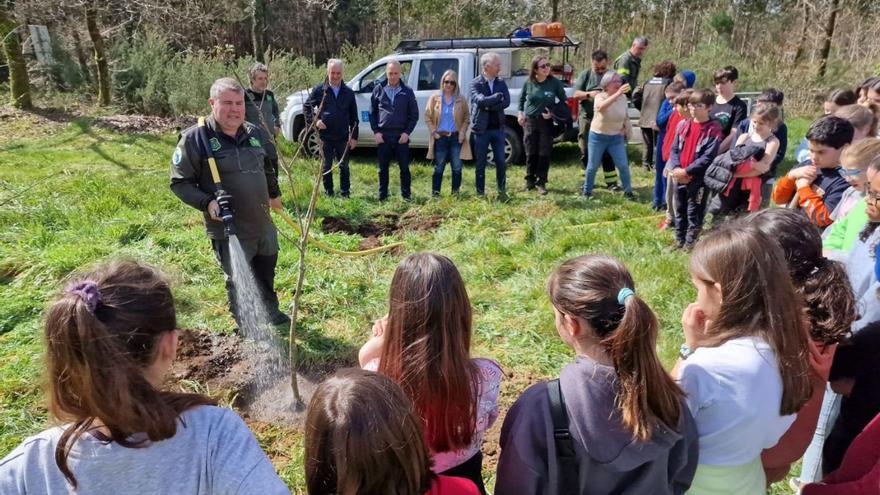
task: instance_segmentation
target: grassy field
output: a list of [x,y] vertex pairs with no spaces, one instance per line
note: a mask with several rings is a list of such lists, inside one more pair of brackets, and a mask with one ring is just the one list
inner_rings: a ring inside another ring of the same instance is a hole
[[[507,372],[502,405],[503,411],[529,383],[554,375],[572,359],[572,352],[558,340],[544,287],[546,277],[561,260],[585,253],[606,253],[622,259],[633,273],[637,291],[656,310],[663,328],[658,347],[665,363],[670,366],[681,341],[680,314],[695,294],[686,271],[686,255],[669,249],[673,236],[656,228],[659,219],[649,207],[653,175],[640,166],[633,166],[637,202],[625,201],[620,194],[598,189],[594,201],[585,201],[575,195],[583,179],[576,145],[566,144],[555,147],[547,197],[520,192],[524,167],[516,166],[507,171],[511,202],[500,203],[494,200],[494,170],[488,171],[489,200],[473,196],[473,164],[466,164],[462,198],[448,197],[448,174],[441,199],[430,199],[430,167],[421,152],[415,155],[412,204],[398,201],[396,171],[392,168],[392,200],[384,204],[375,201],[377,182],[373,151],[355,153],[352,170],[352,199],[319,198],[317,219],[334,214],[358,223],[380,212],[443,217],[436,231],[402,232],[381,239],[406,243],[399,253],[361,258],[343,258],[313,249],[308,252],[309,269],[303,300],[300,350],[306,366],[355,361],[357,349],[367,336],[373,320],[385,313],[388,284],[397,262],[409,252],[432,251],[448,255],[462,271],[475,311],[475,354],[495,358]],[[168,171],[175,135],[125,134],[105,130],[86,117],[59,124],[23,116],[6,126],[0,140],[0,387],[0,458],[27,436],[45,428],[47,417],[41,394],[42,359],[41,311],[70,273],[111,258],[132,257],[160,266],[174,281],[181,326],[228,333],[234,324],[226,311],[222,277],[203,231],[200,214],[181,203],[168,189]],[[257,437],[295,493],[303,492],[301,436],[292,425],[253,424]],[[277,280],[283,303],[291,301],[297,261],[295,248],[283,238]],[[319,239],[340,249],[355,250],[361,238],[347,234],[323,234],[317,229]],[[298,196],[305,198],[311,164],[295,163]],[[788,123],[793,144],[805,133],[805,121]],[[290,185],[283,183],[285,201],[291,202]],[[494,473],[486,472],[488,485],[494,485]],[[788,493],[779,486],[774,493]]]

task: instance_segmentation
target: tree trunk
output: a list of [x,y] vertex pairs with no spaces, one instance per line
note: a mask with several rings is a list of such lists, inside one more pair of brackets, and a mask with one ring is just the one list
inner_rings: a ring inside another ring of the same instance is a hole
[[97,71],[98,101],[99,105],[104,106],[109,106],[111,101],[109,69],[105,51],[104,42],[97,24],[97,15],[96,4],[92,4],[86,8],[86,22],[89,35],[93,44],[95,60]]
[[263,37],[264,34],[265,8],[263,0],[251,0],[251,33],[253,48],[253,54],[256,60],[260,62],[265,62],[264,57],[264,53],[265,49]]
[[71,32],[74,46],[74,50],[84,79],[88,84],[91,84],[92,80],[86,56],[83,50],[81,41],[79,35],[78,30],[74,28]]
[[808,34],[809,20],[809,5],[807,1],[803,1],[802,29],[800,39],[796,51],[793,63],[793,65],[797,65],[803,57]]
[[834,32],[837,13],[838,13],[840,0],[831,0],[831,6],[825,30],[825,34],[822,47],[819,55],[820,59],[817,75],[819,79],[825,76],[827,66],[827,62],[830,52]]
[[556,22],[559,20],[558,13],[559,0],[550,0],[551,6],[551,22]]
[[26,63],[24,59],[18,35],[15,31],[18,27],[13,19],[11,19],[3,4],[0,4],[0,37],[3,41],[3,51],[8,65],[9,73],[11,101],[12,105],[19,108],[27,109],[32,107],[32,101]]

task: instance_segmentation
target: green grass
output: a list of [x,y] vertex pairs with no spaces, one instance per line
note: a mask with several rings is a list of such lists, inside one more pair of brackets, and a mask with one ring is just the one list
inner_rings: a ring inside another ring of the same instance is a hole
[[[498,203],[493,196],[494,170],[488,171],[490,199],[474,197],[472,164],[466,164],[462,198],[448,197],[449,177],[445,178],[443,198],[429,199],[431,168],[421,153],[415,152],[412,204],[396,199],[397,177],[392,167],[392,200],[384,204],[375,201],[377,180],[372,150],[359,151],[352,159],[352,200],[319,198],[318,216],[337,215],[360,221],[380,211],[444,216],[440,227],[432,232],[405,232],[381,241],[404,241],[402,252],[362,258],[341,258],[313,248],[308,251],[308,272],[302,304],[301,354],[306,365],[355,361],[356,350],[366,338],[373,320],[385,313],[388,285],[395,266],[405,254],[431,250],[451,257],[463,274],[475,311],[475,354],[494,358],[514,377],[504,386],[503,405],[506,409],[528,382],[555,375],[573,356],[558,338],[544,288],[545,277],[564,259],[586,253],[604,253],[618,257],[632,270],[638,292],[658,314],[662,328],[658,349],[666,366],[672,363],[682,338],[679,320],[683,309],[694,297],[683,253],[666,249],[672,244],[671,234],[655,228],[659,218],[649,209],[653,175],[640,166],[633,167],[638,204],[598,188],[597,200],[588,202],[575,195],[583,179],[576,145],[566,144],[555,147],[547,197],[519,192],[525,168],[516,165],[508,170],[508,187],[513,193],[510,203]],[[47,415],[40,391],[42,370],[41,311],[71,273],[113,258],[132,257],[160,266],[174,281],[181,326],[226,333],[234,325],[226,311],[222,275],[214,259],[198,213],[182,204],[168,189],[169,160],[175,144],[174,135],[120,135],[94,127],[89,119],[79,119],[68,125],[30,129],[22,123],[0,140],[0,333],[0,458],[24,438],[46,427]],[[302,492],[302,437],[290,428],[261,425],[256,432],[264,448],[271,454],[280,473],[296,492]],[[296,252],[288,239],[282,239],[277,280],[283,304],[290,303],[297,267]],[[297,197],[306,198],[312,164],[300,161],[295,167]],[[340,249],[355,250],[360,238],[339,234],[320,234],[319,239]],[[805,131],[804,122],[790,122],[791,150]],[[291,206],[290,185],[283,181],[284,199]],[[493,473],[487,473],[487,482],[494,484]]]

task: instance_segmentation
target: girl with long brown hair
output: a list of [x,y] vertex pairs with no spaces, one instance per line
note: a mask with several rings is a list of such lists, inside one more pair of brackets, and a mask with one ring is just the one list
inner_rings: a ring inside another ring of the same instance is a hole
[[760,458],[762,451],[775,445],[795,420],[795,414],[804,406],[811,394],[807,331],[798,294],[792,285],[785,258],[778,244],[756,229],[743,229],[738,225],[728,224],[712,232],[697,244],[690,258],[691,277],[697,289],[697,300],[686,308],[682,320],[685,338],[676,372],[700,432],[699,466],[689,493],[694,495],[711,494],[747,494],[766,493],[766,479]]
[[168,283],[154,269],[134,262],[116,262],[75,280],[49,308],[45,325],[45,336],[49,411],[54,419],[64,424],[27,439],[0,463],[0,494],[46,493],[80,493],[290,494],[242,420],[232,411],[214,406],[214,401],[202,395],[161,391],[165,375],[174,360],[178,342],[173,297]]
[[307,412],[305,430],[305,464],[306,486],[310,495],[475,495],[480,493],[472,481],[461,478],[435,475],[431,470],[431,458],[423,437],[421,421],[412,404],[397,384],[381,374],[359,369],[344,369],[324,381],[315,391]]
[[[496,480],[496,495],[539,494],[597,494],[620,493],[681,494],[688,490],[697,465],[697,430],[684,402],[684,394],[662,367],[655,350],[659,323],[648,305],[636,294],[632,276],[618,260],[605,256],[587,255],[565,261],[550,277],[547,285],[559,337],[576,352],[575,362],[564,367],[558,381],[537,383],[525,391],[507,413],[500,437],[501,453]],[[559,426],[559,415],[567,417],[567,431]],[[561,397],[554,404],[553,393]]]
[[425,436],[434,460],[433,472],[471,479],[485,493],[481,470],[482,462],[481,443],[486,430],[492,426],[498,415],[497,398],[503,373],[498,363],[484,358],[472,359],[470,353],[472,330],[472,309],[462,278],[452,261],[443,256],[430,253],[417,253],[407,257],[399,263],[391,282],[388,314],[373,326],[373,337],[360,349],[359,360],[363,368],[380,372],[398,383],[413,403],[424,424]]

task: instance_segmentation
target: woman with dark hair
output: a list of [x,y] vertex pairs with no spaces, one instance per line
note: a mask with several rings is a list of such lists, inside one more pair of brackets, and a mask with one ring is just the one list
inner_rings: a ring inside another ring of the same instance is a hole
[[840,108],[844,106],[856,104],[858,100],[857,95],[852,90],[846,89],[834,89],[827,96],[823,103],[823,110],[826,115],[835,113]]
[[546,189],[553,141],[552,107],[558,102],[566,102],[566,96],[562,82],[551,75],[551,65],[547,57],[538,55],[532,59],[529,78],[522,89],[519,101],[518,122],[523,129],[527,166],[525,181],[527,191],[536,188],[542,196],[547,193]]
[[174,303],[168,282],[152,268],[132,262],[117,262],[75,279],[47,311],[45,334],[49,413],[62,424],[28,439],[0,462],[0,492],[4,495],[42,493],[170,493],[187,495],[232,494],[290,494],[243,421],[232,411],[214,406],[215,402],[203,395],[161,391],[167,372],[175,358],[178,340]]
[[656,353],[658,322],[650,307],[635,293],[634,281],[625,266],[617,260],[606,256],[588,255],[567,260],[549,277],[547,288],[554,312],[557,331],[563,342],[575,351],[575,361],[562,369],[559,379],[530,386],[517,400],[506,415],[500,438],[501,454],[498,467],[495,495],[544,494],[550,495],[627,493],[660,495],[683,494],[689,489],[697,464],[697,428],[685,402],[684,394],[664,369]]
[[665,98],[665,89],[671,82],[676,73],[676,65],[669,61],[663,61],[656,64],[653,69],[654,77],[648,80],[634,92],[633,102],[640,109],[639,125],[643,138],[644,147],[643,162],[649,169],[654,165],[655,147],[657,143],[656,138],[660,130],[657,124],[658,111]]
[[791,465],[803,456],[811,442],[821,444],[832,420],[831,411],[835,398],[831,394],[823,401],[831,367],[838,344],[845,342],[850,334],[851,326],[857,315],[855,299],[844,266],[823,256],[821,238],[817,229],[803,213],[791,209],[776,208],[763,210],[742,218],[740,228],[756,228],[779,245],[787,263],[792,283],[801,300],[802,317],[807,323],[810,336],[809,347],[809,362],[811,366],[812,396],[798,413],[796,420],[775,446],[762,452],[762,460],[768,485],[781,480],[789,473]]
[[306,486],[310,495],[476,495],[480,493],[472,481],[461,478],[435,475],[432,471],[430,455],[424,439],[421,421],[411,402],[397,384],[381,374],[359,369],[346,369],[339,371],[319,385],[310,402],[306,416],[305,433],[305,468]]
[[485,493],[482,477],[482,455],[480,447],[486,430],[492,426],[498,415],[497,401],[503,372],[496,362],[484,358],[471,359],[472,310],[464,283],[454,264],[446,257],[430,253],[418,253],[405,257],[397,267],[391,282],[388,315],[375,323],[372,337],[359,351],[359,362],[363,368],[380,372],[398,383],[413,403],[424,424],[425,437],[434,460],[433,471],[439,474],[464,477],[471,480]]

